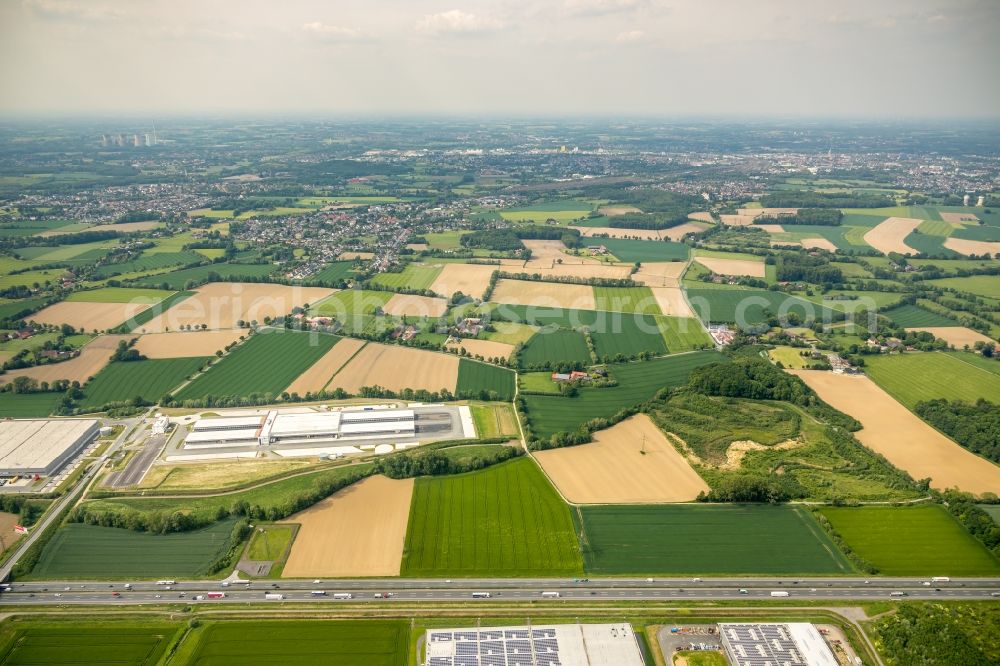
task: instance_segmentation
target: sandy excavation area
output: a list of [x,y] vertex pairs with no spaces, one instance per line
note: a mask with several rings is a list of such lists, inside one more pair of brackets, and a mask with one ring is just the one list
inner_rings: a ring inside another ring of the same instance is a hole
[[129,340],[131,336],[115,335],[100,335],[85,345],[78,356],[67,361],[8,371],[0,377],[0,384],[8,383],[18,376],[27,376],[39,382],[53,382],[59,380],[77,381],[83,384],[107,365],[119,342]]
[[296,523],[300,526],[282,573],[282,577],[366,577],[399,575],[409,515],[414,479],[392,480],[382,475],[367,478],[340,491],[309,508],[282,521],[286,523]]
[[589,310],[596,310],[596,305],[593,288],[588,285],[567,284],[500,279],[497,283],[490,298],[492,302],[555,308],[569,308]]
[[696,316],[686,299],[682,291],[679,287],[651,287],[650,290],[663,315],[682,317],[694,317]]
[[238,340],[241,335],[247,335],[246,331],[239,329],[227,329],[215,331],[201,331],[161,333],[147,334],[140,337],[135,347],[142,355],[155,359],[214,356],[215,352],[223,350],[227,345]]
[[837,249],[836,245],[824,238],[809,238],[800,240],[801,246],[808,249],[820,249],[835,252]]
[[973,224],[977,224],[980,222],[980,218],[973,213],[957,212],[948,212],[940,211],[939,214],[942,220],[956,225]]
[[1000,253],[1000,242],[978,241],[954,238],[950,237],[944,241],[944,246],[947,248],[964,255],[980,255],[987,254],[994,256]]
[[765,264],[761,261],[757,261],[737,259],[726,259],[710,257],[695,257],[696,261],[718,275],[741,276],[759,277],[761,278],[765,277]]
[[949,344],[961,349],[966,345],[973,347],[977,341],[981,341],[985,343],[994,343],[992,339],[985,335],[969,328],[960,326],[950,326],[946,327],[914,327],[906,328],[907,331],[923,331],[931,333],[936,337],[944,340]]
[[327,353],[311,366],[285,389],[288,393],[297,393],[301,396],[324,389],[336,373],[343,368],[348,361],[365,346],[366,342],[355,338],[344,337],[339,340]]
[[207,284],[197,289],[195,294],[180,302],[142,326],[141,330],[152,333],[156,332],[177,331],[183,326],[201,327],[204,323],[211,330],[238,328],[239,320],[263,323],[265,319],[287,314],[295,307],[317,302],[333,294],[336,290],[312,287],[288,286],[275,284],[215,282]]
[[480,299],[487,288],[492,274],[498,270],[498,266],[486,265],[449,263],[444,265],[441,271],[429,288],[436,293],[448,297],[457,292],[461,292],[473,298]]
[[401,346],[370,343],[353,357],[349,363],[335,375],[329,384],[329,388],[341,387],[350,394],[357,394],[362,386],[378,386],[397,392],[405,388],[438,391],[446,389],[454,394],[457,384],[459,358],[454,355],[415,349]]
[[152,306],[148,303],[106,303],[62,301],[54,304],[26,318],[39,323],[54,325],[68,324],[79,330],[90,332],[95,330],[102,331],[114,328]]
[[907,236],[920,225],[923,221],[919,219],[912,218],[890,217],[864,234],[863,239],[868,245],[885,254],[892,252],[903,254],[918,254],[917,250],[906,245],[904,241]]
[[[646,414],[638,414],[593,435],[593,442],[577,446],[540,451],[533,454],[546,473],[566,499],[572,503],[639,503],[680,502],[694,500],[700,492],[710,489]],[[640,451],[644,445],[645,455]]]
[[447,310],[448,299],[404,294],[394,294],[382,308],[384,313],[395,316],[424,317],[436,318],[444,315]]
[[497,357],[508,359],[514,350],[514,346],[509,344],[487,340],[471,339],[463,339],[459,342],[453,342],[446,345],[448,349],[463,348],[472,356],[481,356],[485,359]]
[[854,434],[865,446],[884,456],[895,466],[909,473],[913,479],[931,478],[933,487],[938,489],[955,488],[977,494],[1000,491],[1000,467],[966,450],[921,420],[865,376],[846,375],[823,371],[787,370],[803,379],[825,401],[837,409],[859,420],[864,428]]
[[643,262],[638,270],[631,278],[636,282],[647,286],[666,287],[674,287],[679,286],[679,280],[687,265],[687,262],[680,261],[676,262]]

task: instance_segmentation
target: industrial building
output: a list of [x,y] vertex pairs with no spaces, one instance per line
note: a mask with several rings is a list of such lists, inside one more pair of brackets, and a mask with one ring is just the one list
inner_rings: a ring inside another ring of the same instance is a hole
[[27,419],[0,421],[0,476],[23,476],[30,475],[51,476],[96,438],[99,432],[99,421],[91,419]]
[[632,627],[626,623],[611,624],[579,624],[467,628],[463,629],[431,629],[426,633],[424,666],[643,666],[644,662]]
[[761,624],[724,623],[719,625],[722,643],[730,662],[734,666],[838,666],[838,661],[824,639],[815,626],[809,623]]

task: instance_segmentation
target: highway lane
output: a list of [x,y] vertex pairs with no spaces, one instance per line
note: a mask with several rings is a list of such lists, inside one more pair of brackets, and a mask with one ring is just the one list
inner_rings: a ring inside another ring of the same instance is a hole
[[160,453],[167,441],[167,435],[152,435],[142,449],[134,455],[125,468],[109,476],[103,485],[113,488],[131,487],[139,483],[145,475],[149,467]]

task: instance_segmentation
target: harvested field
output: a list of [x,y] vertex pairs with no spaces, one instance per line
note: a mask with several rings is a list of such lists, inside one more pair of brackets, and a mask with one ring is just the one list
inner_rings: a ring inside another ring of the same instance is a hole
[[593,287],[587,285],[565,284],[501,279],[497,282],[491,297],[492,302],[519,305],[594,310],[596,306]]
[[204,325],[213,330],[236,328],[240,320],[247,322],[256,321],[263,323],[264,319],[287,314],[295,307],[317,302],[333,294],[336,290],[321,288],[278,285],[279,284],[215,282],[207,284],[197,289],[194,295],[178,303],[158,317],[151,320],[142,326],[145,331],[152,332],[176,331],[185,326],[200,327]]
[[838,249],[832,242],[824,238],[808,238],[804,239],[801,239],[800,243],[802,247],[809,249],[820,249],[834,252]]
[[754,227],[764,230],[768,233],[785,233],[785,229],[779,224],[759,224]]
[[682,291],[679,287],[651,287],[650,290],[657,304],[664,315],[683,317],[696,317],[695,313],[693,312]]
[[457,291],[477,299],[482,297],[489,284],[492,274],[497,270],[497,266],[469,264],[445,264],[440,273],[429,288],[436,293],[449,297]]
[[506,359],[509,358],[514,349],[513,345],[485,340],[473,339],[464,339],[457,343],[454,342],[447,345],[448,349],[457,348],[464,348],[472,356],[481,356],[486,359],[497,357]]
[[737,210],[737,214],[744,216],[750,216],[755,218],[761,216],[766,216],[777,217],[783,215],[793,215],[798,212],[798,208],[741,208]]
[[443,388],[455,393],[457,382],[459,360],[457,356],[397,346],[370,343],[355,356],[331,381],[330,387],[340,387],[349,393],[357,394],[362,386],[380,386],[391,391],[399,391],[405,388],[439,391]]
[[128,340],[130,336],[112,335],[101,335],[84,346],[78,356],[67,361],[20,369],[10,370],[0,377],[0,383],[7,383],[19,376],[27,376],[39,382],[52,382],[63,379],[84,383],[107,365],[119,342]]
[[114,328],[152,306],[148,303],[111,303],[77,302],[63,301],[50,306],[26,318],[38,323],[54,325],[68,324],[79,330],[90,331],[96,330],[102,331]]
[[752,224],[756,218],[756,216],[744,215],[720,214],[720,219],[723,224],[727,226],[747,226]]
[[711,212],[705,211],[688,213],[688,218],[709,223],[714,223],[714,220],[712,216]]
[[[635,238],[647,240],[659,240],[661,237],[659,231],[650,229],[632,229],[612,227],[571,227],[580,231],[583,237],[591,237],[601,235],[605,235],[612,238]],[[595,243],[599,242],[600,238],[595,238]]]
[[971,453],[929,426],[895,400],[867,377],[836,374],[824,371],[790,370],[791,373],[803,379],[824,401],[860,421],[864,428],[855,434],[858,440],[874,451],[884,456],[894,465],[910,474],[914,479],[931,478],[933,487],[940,489],[954,488],[978,494],[997,491],[1000,486],[1000,467]]
[[382,308],[385,313],[394,316],[428,317],[435,318],[444,315],[447,310],[448,299],[405,294],[394,294]]
[[291,383],[285,390],[289,393],[298,393],[301,397],[311,392],[317,392],[325,388],[335,374],[365,345],[365,341],[353,338],[341,338],[328,352]]
[[353,260],[357,259],[368,260],[374,258],[374,253],[370,252],[365,252],[349,251],[347,252],[343,252],[336,258],[339,260]]
[[638,271],[631,277],[635,282],[652,287],[677,287],[681,276],[687,266],[686,262],[679,261],[675,262],[643,262]]
[[959,225],[969,223],[974,224],[978,224],[980,221],[979,217],[973,213],[939,211],[940,217],[946,222]]
[[678,241],[684,236],[691,233],[698,233],[709,227],[708,225],[699,223],[685,223],[664,230],[660,230],[660,238],[674,241]]
[[896,217],[890,217],[864,234],[863,239],[868,245],[885,254],[892,252],[903,254],[918,254],[917,250],[905,244],[904,239],[922,223],[920,219]]
[[609,206],[603,206],[599,208],[597,212],[602,215],[611,216],[617,216],[632,213],[643,213],[640,209],[634,206],[626,205],[613,205]]
[[592,443],[537,452],[534,455],[543,469],[566,500],[572,503],[651,503],[692,501],[701,492],[710,489],[646,414],[639,414],[594,434]]
[[283,570],[283,577],[309,577],[318,576],[341,577],[399,576],[414,484],[414,479],[393,480],[383,476],[375,476],[364,479],[282,522],[298,523],[300,527]]
[[151,359],[158,359],[213,356],[216,351],[222,350],[229,344],[238,340],[241,335],[246,335],[246,331],[241,329],[227,329],[229,330],[178,332],[149,334],[141,336],[135,346],[139,353]]
[[[618,279],[627,279],[631,271],[631,266],[624,265],[594,264],[568,264],[564,263],[555,265],[550,268],[542,267],[535,267],[525,268],[524,271],[533,274],[538,274],[544,277],[572,277]],[[505,272],[515,273],[520,272],[516,269],[509,269]]]
[[[160,221],[144,221],[140,222],[133,222],[114,224],[102,224],[89,227],[84,231],[93,232],[113,231],[121,233],[131,233],[139,231],[146,231],[154,229],[162,225]],[[79,229],[75,229],[66,231],[56,229],[40,233],[38,236],[43,237],[49,237],[63,235],[80,231]]]
[[910,327],[905,329],[908,331],[923,331],[928,332],[954,346],[960,350],[967,344],[971,349],[978,340],[987,343],[993,343],[992,339],[983,334],[966,327],[958,326],[945,326],[941,327]]
[[1000,242],[980,241],[962,239],[950,237],[944,241],[944,247],[964,255],[981,255],[985,254],[994,255],[1000,253]]
[[765,265],[763,261],[756,261],[740,259],[726,259],[711,257],[700,257],[694,257],[697,262],[703,265],[713,272],[720,275],[759,277],[761,278],[765,277]]

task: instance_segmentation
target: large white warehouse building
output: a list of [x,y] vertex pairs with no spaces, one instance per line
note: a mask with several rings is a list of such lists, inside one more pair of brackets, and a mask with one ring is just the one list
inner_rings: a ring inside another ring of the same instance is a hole
[[64,466],[74,456],[96,438],[99,432],[99,421],[91,419],[30,419],[0,421],[0,476],[31,475],[51,476]]

